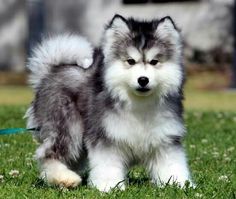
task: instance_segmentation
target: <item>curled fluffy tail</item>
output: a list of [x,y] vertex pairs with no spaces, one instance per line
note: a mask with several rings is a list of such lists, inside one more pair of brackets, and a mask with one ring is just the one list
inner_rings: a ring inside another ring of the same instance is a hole
[[91,44],[83,37],[76,35],[64,34],[46,39],[38,46],[33,50],[32,56],[29,60],[27,67],[31,72],[29,80],[33,87],[33,88],[37,88],[41,81],[50,71],[51,67],[55,67],[61,64],[76,64],[84,68],[88,68],[92,64],[93,60],[92,55],[93,57],[93,48]]

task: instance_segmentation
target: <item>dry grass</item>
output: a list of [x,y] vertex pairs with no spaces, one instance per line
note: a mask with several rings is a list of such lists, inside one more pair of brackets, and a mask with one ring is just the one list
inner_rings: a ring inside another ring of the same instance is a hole
[[29,87],[23,86],[0,86],[0,105],[26,105],[30,103],[33,97],[32,91]]
[[236,111],[236,90],[228,89],[229,82],[229,78],[226,74],[217,72],[214,73],[204,72],[189,77],[185,87],[185,98],[186,96],[185,105],[186,109],[203,110],[232,111]]

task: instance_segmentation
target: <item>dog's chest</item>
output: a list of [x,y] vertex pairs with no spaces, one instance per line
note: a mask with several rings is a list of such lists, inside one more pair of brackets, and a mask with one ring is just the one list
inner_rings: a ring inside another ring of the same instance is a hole
[[175,133],[174,129],[176,125],[173,123],[173,119],[167,117],[162,114],[154,113],[156,114],[149,114],[148,112],[138,115],[127,112],[122,112],[118,114],[114,113],[108,113],[103,120],[103,125],[106,130],[107,136],[118,143],[122,143],[122,145],[126,145],[131,148],[135,152],[137,149],[137,152],[146,152],[150,151],[154,148],[158,148],[162,144],[168,141],[168,137],[169,133]]

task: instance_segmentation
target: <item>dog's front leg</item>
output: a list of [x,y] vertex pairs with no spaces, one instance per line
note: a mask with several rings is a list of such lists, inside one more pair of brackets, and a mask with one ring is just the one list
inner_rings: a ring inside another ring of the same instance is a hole
[[125,177],[125,173],[124,159],[119,151],[116,147],[112,146],[106,146],[102,144],[97,144],[96,146],[92,147],[88,150],[88,154],[90,167],[89,182],[90,185],[95,187],[99,190],[104,192],[108,192],[109,191],[113,188],[118,188],[124,191],[125,187],[124,181]]
[[150,173],[153,182],[160,186],[162,186],[168,184],[176,184],[184,188],[186,181],[190,181],[190,186],[194,186],[193,185],[191,181],[189,170],[187,164],[187,162],[184,151],[182,147],[183,146],[169,146],[162,148],[148,161],[147,167]]

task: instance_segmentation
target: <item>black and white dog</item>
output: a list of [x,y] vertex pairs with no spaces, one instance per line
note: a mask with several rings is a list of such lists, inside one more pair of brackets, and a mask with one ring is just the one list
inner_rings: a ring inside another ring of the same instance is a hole
[[117,187],[121,189],[125,188],[124,180],[128,169],[135,163],[143,165],[150,174],[152,181],[158,185],[169,183],[176,183],[183,187],[186,181],[191,181],[190,175],[181,141],[185,133],[182,115],[183,109],[182,105],[184,76],[182,60],[182,43],[181,36],[173,21],[170,17],[165,17],[159,20],[145,21],[139,21],[132,18],[127,19],[119,15],[115,15],[105,29],[101,47],[96,49],[83,37],[72,35],[63,35],[46,40],[36,48],[28,66],[31,71],[30,80],[35,90],[35,98],[26,114],[28,118],[28,127],[40,127],[40,130],[35,132],[35,136],[40,143],[35,155],[39,162],[42,177],[49,183],[71,187],[77,186],[81,181],[79,168],[88,160],[89,176],[88,182],[93,186],[102,191],[108,191],[112,188]]

